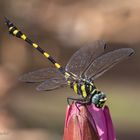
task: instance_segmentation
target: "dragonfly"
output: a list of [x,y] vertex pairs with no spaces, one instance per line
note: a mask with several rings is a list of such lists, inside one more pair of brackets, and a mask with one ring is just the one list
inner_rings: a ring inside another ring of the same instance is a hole
[[107,71],[113,67],[121,61],[131,56],[134,52],[135,51],[131,48],[123,48],[111,51],[105,53],[106,47],[107,49],[107,44],[103,41],[97,41],[79,49],[79,50],[74,53],[68,62],[65,67],[63,67],[47,52],[42,49],[39,45],[35,43],[31,40],[14,25],[9,19],[5,18],[5,22],[8,28],[10,34],[25,41],[37,50],[47,58],[55,67],[51,67],[37,70],[32,72],[27,73],[20,77],[20,80],[24,82],[33,83],[39,83],[39,85],[35,88],[39,91],[48,91],[58,89],[58,88],[68,86],[73,89],[75,93],[79,95],[79,98],[73,98],[69,97],[68,96],[67,101],[70,105],[70,101],[74,101],[79,104],[93,104],[98,108],[102,108],[106,102],[107,98],[105,93],[97,89],[94,83],[95,80]]

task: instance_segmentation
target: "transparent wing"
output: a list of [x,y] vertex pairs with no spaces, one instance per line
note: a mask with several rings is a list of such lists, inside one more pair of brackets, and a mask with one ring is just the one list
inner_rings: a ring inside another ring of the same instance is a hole
[[82,75],[82,74],[88,66],[95,58],[103,53],[105,48],[106,48],[106,45],[104,41],[98,41],[94,42],[94,43],[81,48],[81,49],[74,53],[73,55],[68,62],[65,69],[66,71],[76,74],[78,76]]
[[39,91],[44,91],[53,90],[67,85],[67,82],[64,78],[62,79],[50,78],[52,79],[49,79],[43,82],[39,85],[38,85],[36,89]]
[[21,76],[19,79],[20,81],[33,83],[42,82],[46,80],[47,79],[54,78],[55,77],[59,77],[59,79],[60,79],[64,77],[60,72],[61,71],[59,71],[55,68],[43,68],[45,69],[41,69],[31,72],[30,72]]
[[124,59],[130,56],[134,53],[134,50],[130,48],[124,48],[116,50],[115,50],[107,53],[99,57],[92,62],[92,63],[85,72],[85,76],[88,78],[91,78],[93,81],[100,76],[105,72],[107,71],[119,62]]

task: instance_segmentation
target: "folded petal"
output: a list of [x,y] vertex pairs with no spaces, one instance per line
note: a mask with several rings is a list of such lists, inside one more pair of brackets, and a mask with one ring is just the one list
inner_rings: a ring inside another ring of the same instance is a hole
[[93,105],[80,105],[79,103],[78,107],[73,104],[72,105],[68,105],[66,115],[65,125],[64,132],[64,139],[62,140],[116,140],[114,131],[108,107],[106,105],[105,107],[101,109],[97,108],[92,104]]
[[95,126],[92,125],[90,121],[92,119],[91,116],[88,111],[86,107],[84,106],[80,106],[77,108],[74,103],[73,105],[67,107],[67,111],[66,116],[64,132],[64,140],[99,140],[99,137]]
[[91,114],[95,124],[98,131],[98,132],[100,139],[101,140],[116,140],[115,135],[115,134],[114,130],[113,125],[109,111],[109,109],[106,105],[105,107],[100,109],[96,107],[94,107],[96,106],[92,104],[92,105],[87,106],[88,109],[90,113]]
[[104,115],[106,120],[106,124],[108,137],[108,140],[116,140],[115,133],[113,126],[112,120],[110,114],[109,109],[106,105],[104,109],[103,112],[104,110]]

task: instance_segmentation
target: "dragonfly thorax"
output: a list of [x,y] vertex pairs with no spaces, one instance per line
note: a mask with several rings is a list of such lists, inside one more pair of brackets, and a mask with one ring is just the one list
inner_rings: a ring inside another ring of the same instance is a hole
[[92,95],[93,90],[94,92],[96,88],[93,83],[85,79],[77,79],[79,80],[74,80],[72,81],[68,80],[68,83],[70,86],[74,91],[75,93],[76,91],[76,94],[80,95],[84,98],[88,98],[86,97],[89,96],[91,93]]

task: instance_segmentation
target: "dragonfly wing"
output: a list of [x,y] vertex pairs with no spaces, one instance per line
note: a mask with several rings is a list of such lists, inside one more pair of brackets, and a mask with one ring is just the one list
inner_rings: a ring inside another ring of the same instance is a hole
[[56,89],[67,85],[67,81],[63,78],[64,79],[60,79],[52,78],[53,79],[49,79],[43,82],[39,85],[38,85],[36,89],[39,91],[47,91]]
[[107,71],[118,63],[122,60],[130,56],[134,53],[134,50],[130,48],[123,48],[121,49],[115,50],[107,53],[101,56],[94,60],[88,68],[85,73],[85,76],[92,79],[93,81],[100,76],[105,72]]
[[70,59],[67,65],[66,66],[65,70],[72,73],[76,74],[77,76],[81,76],[84,71],[93,60],[104,52],[104,50],[106,47],[106,45],[104,41],[97,41],[95,42],[93,43],[95,44],[90,44],[84,47],[83,47],[73,54],[73,55]]
[[19,79],[20,81],[32,83],[42,82],[46,80],[47,79],[49,79],[55,77],[61,77],[59,79],[63,78],[64,76],[59,72],[61,71],[59,71],[55,68],[43,68],[45,69],[41,69],[31,72],[30,72],[21,76]]

